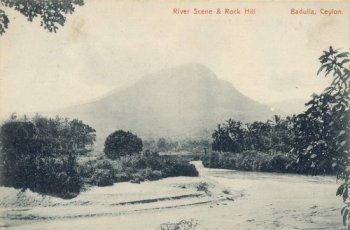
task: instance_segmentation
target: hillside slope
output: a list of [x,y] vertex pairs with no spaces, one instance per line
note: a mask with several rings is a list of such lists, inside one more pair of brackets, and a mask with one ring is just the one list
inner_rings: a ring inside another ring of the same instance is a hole
[[89,124],[97,130],[100,137],[105,136],[117,129],[124,129],[132,131],[143,137],[162,137],[179,138],[199,136],[210,133],[215,128],[217,123],[224,122],[227,118],[232,118],[246,122],[257,120],[264,120],[272,116],[268,107],[258,103],[243,95],[229,83],[218,79],[214,73],[204,66],[196,63],[192,63],[161,71],[157,73],[145,76],[138,82],[130,87],[120,91],[115,91],[104,97],[92,102],[64,109],[55,113],[73,118],[78,118]]

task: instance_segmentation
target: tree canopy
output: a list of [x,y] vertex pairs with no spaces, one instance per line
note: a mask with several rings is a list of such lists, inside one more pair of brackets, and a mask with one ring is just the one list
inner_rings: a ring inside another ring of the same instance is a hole
[[212,149],[218,151],[238,153],[248,150],[256,150],[266,152],[289,152],[292,148],[291,144],[292,144],[294,137],[292,128],[293,124],[293,116],[289,116],[284,119],[276,115],[275,115],[273,120],[269,120],[265,122],[257,121],[252,123],[242,124],[241,122],[230,119],[225,122],[227,123],[219,124],[212,135],[213,139],[212,145]]
[[135,153],[139,153],[141,152],[143,147],[143,143],[141,139],[132,133],[128,131],[118,130],[111,134],[107,137],[105,142],[104,149],[105,154],[110,158],[113,159],[119,158],[121,156],[129,155]]
[[78,120],[70,120],[57,117],[55,119],[47,118],[38,115],[31,119],[25,117],[21,119],[15,117],[3,123],[0,129],[0,141],[1,145],[0,154],[0,181],[2,185],[25,189],[29,188],[34,191],[66,197],[79,192],[81,184],[79,176],[76,170],[77,163],[76,158],[78,153],[82,152],[86,152],[87,148],[92,145],[95,139],[95,130]]
[[4,34],[8,28],[10,21],[7,14],[2,8],[5,7],[11,8],[19,12],[26,17],[28,21],[32,22],[35,17],[40,17],[40,22],[41,26],[45,29],[50,32],[56,32],[60,26],[64,26],[66,19],[66,15],[74,12],[76,6],[80,6],[84,5],[84,0],[0,0],[0,6],[2,6],[0,10],[0,35]]
[[296,117],[296,133],[295,150],[299,156],[299,162],[306,168],[311,168],[317,172],[326,171],[335,173],[339,179],[348,179],[350,171],[347,168],[349,164],[348,156],[350,147],[349,140],[349,113],[350,79],[349,70],[346,66],[350,59],[348,59],[349,52],[341,52],[330,47],[319,59],[321,64],[318,74],[324,72],[326,77],[329,76],[333,77],[331,84],[320,95],[314,94],[312,99],[306,104],[308,108],[304,113],[300,114]]

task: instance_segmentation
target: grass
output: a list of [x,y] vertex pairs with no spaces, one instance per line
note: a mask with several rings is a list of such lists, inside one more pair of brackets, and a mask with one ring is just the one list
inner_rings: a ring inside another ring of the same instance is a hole
[[208,183],[204,182],[201,182],[196,186],[197,190],[197,191],[201,191],[208,192],[209,188],[209,187]]
[[198,221],[193,219],[189,220],[182,220],[178,222],[172,223],[170,222],[161,224],[160,226],[160,230],[195,230],[198,225]]

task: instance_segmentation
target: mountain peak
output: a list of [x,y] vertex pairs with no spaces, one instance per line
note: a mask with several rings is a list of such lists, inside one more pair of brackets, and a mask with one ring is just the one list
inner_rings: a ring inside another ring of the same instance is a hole
[[200,63],[196,62],[191,62],[187,63],[173,68],[181,68],[189,70],[187,71],[200,72],[212,72],[208,67]]
[[100,137],[105,137],[110,133],[118,129],[123,129],[132,131],[143,137],[178,137],[191,136],[200,133],[204,130],[211,130],[215,128],[217,124],[225,121],[226,119],[231,118],[245,122],[266,119],[271,115],[270,111],[267,107],[256,102],[243,95],[229,83],[218,79],[210,69],[199,63],[190,63],[163,70],[156,73],[148,75],[137,83],[123,90],[114,92],[107,96],[96,101],[72,108],[64,113],[67,116],[80,118],[97,130]]

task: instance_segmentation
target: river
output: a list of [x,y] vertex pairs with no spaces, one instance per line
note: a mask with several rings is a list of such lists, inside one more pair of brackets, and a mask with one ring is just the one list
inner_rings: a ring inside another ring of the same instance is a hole
[[[124,183],[102,188],[93,188],[69,203],[54,203],[44,206],[29,207],[25,209],[17,207],[7,207],[2,210],[2,220],[7,218],[6,225],[9,229],[147,229],[159,229],[160,224],[168,222],[174,223],[184,220],[193,220],[199,224],[195,229],[332,229],[344,229],[340,212],[342,205],[341,198],[334,195],[338,185],[334,177],[320,176],[309,176],[269,173],[245,172],[231,170],[211,169],[204,168],[200,162],[193,162],[196,166],[200,173],[200,177],[196,178],[181,177],[177,178],[168,178],[163,180],[138,184]],[[214,186],[208,188],[213,193],[209,196],[198,194],[190,185],[202,181]],[[115,202],[137,199],[147,199],[147,202],[125,204],[117,206]],[[226,198],[221,192],[225,190],[231,193],[234,200]],[[149,197],[165,197],[169,197],[169,199],[159,199],[155,202],[151,202]],[[177,196],[182,198],[171,199]]]

